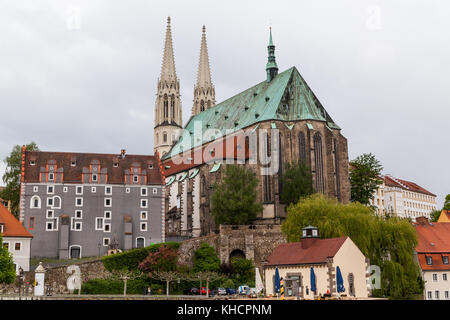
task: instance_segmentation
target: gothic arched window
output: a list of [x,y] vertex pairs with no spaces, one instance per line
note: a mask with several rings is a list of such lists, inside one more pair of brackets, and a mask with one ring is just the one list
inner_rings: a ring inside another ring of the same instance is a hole
[[303,132],[300,132],[299,135],[299,161],[305,162],[306,164],[306,143],[305,136]]
[[163,132],[163,142],[166,143],[167,141],[167,133],[165,132]]
[[175,119],[175,96],[176,95],[172,94],[171,99],[171,115],[172,119]]
[[278,181],[279,189],[278,191],[280,195],[281,195],[283,187],[282,181],[283,171],[283,167],[282,148],[282,137],[280,133],[278,143]]
[[166,93],[164,96],[164,118],[168,118],[168,98]]
[[322,141],[321,136],[319,132],[317,132],[314,136],[314,151],[315,165],[316,191],[321,193],[325,193],[323,167]]
[[200,111],[204,111],[205,110],[204,106],[204,102],[202,99],[200,102]]
[[341,198],[340,182],[339,167],[339,156],[337,140],[335,139],[333,140],[334,146],[333,144],[334,149],[335,175],[336,191],[337,197],[340,202]]

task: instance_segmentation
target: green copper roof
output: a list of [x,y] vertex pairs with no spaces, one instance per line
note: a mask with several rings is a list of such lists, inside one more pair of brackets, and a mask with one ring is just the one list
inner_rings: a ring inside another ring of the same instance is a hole
[[[332,129],[341,129],[333,121],[295,67],[293,67],[275,76],[270,82],[264,81],[214,106],[192,117],[187,124],[180,138],[170,151],[161,158],[165,160],[175,155],[213,140],[263,121],[273,120],[286,121],[311,120],[324,121]],[[202,129],[202,137],[194,131],[195,124]],[[208,129],[210,134],[204,134]]]

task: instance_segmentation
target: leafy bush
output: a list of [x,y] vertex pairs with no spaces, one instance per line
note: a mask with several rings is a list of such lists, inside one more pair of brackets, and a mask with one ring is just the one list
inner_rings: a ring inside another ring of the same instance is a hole
[[166,246],[160,246],[156,252],[149,252],[148,256],[138,265],[139,270],[148,272],[157,271],[175,271],[177,267],[177,260],[178,256],[177,254],[177,250]]
[[235,284],[241,285],[246,284],[250,286],[250,287],[254,287],[255,283],[255,268],[253,264],[252,260],[241,258],[234,258],[230,261],[233,268],[233,276]]
[[220,260],[217,255],[214,247],[203,241],[199,248],[195,252],[193,262],[193,268],[194,272],[203,271],[213,271],[217,272],[220,268]]
[[[82,284],[81,293],[84,294],[123,294],[124,288],[124,283],[122,280],[114,279],[92,279]],[[149,287],[151,288],[152,294],[157,294],[159,289],[163,289],[161,284],[152,282],[152,280],[147,277],[143,277],[138,279],[128,280],[127,283],[127,294],[143,294],[144,290]]]
[[179,249],[180,244],[176,242],[168,242],[166,243],[160,243],[149,246],[142,248],[138,248],[115,254],[108,256],[103,256],[102,260],[104,267],[109,271],[126,269],[131,271],[133,270],[137,270],[139,263],[145,259],[151,252],[157,252],[161,246],[166,246],[173,249]]

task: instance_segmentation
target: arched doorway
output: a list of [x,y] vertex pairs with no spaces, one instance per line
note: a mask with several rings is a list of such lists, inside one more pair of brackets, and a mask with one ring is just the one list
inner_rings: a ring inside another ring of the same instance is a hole
[[240,249],[236,249],[234,250],[230,253],[229,260],[231,262],[233,258],[238,258],[245,259],[246,257],[245,253],[241,250]]

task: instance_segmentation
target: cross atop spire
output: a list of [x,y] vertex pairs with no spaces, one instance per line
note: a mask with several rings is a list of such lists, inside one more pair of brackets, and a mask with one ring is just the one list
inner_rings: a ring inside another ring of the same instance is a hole
[[203,24],[202,33],[201,46],[199,62],[197,78],[197,86],[203,86],[203,87],[212,85],[210,70],[208,53],[206,39],[206,29],[204,25]]
[[174,56],[172,41],[171,25],[170,23],[171,21],[170,16],[167,19],[167,24],[166,33],[165,44],[161,74],[161,80],[172,81],[177,80],[175,67]]

